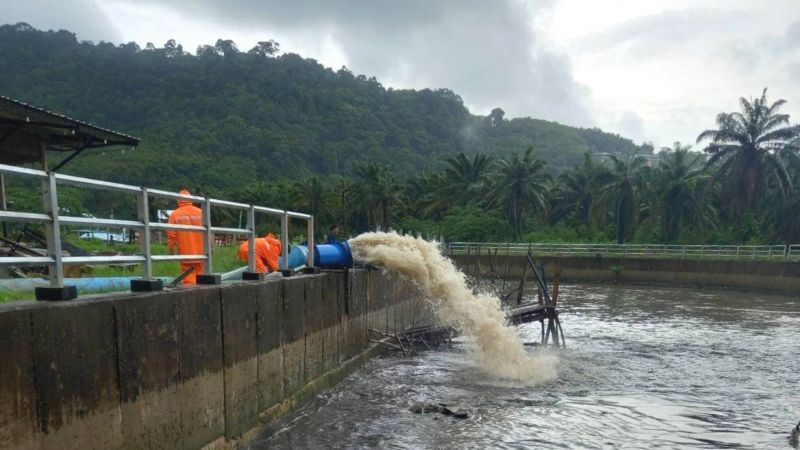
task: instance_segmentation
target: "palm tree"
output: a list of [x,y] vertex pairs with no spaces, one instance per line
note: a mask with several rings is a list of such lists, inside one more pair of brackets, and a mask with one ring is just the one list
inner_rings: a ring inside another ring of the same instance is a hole
[[410,179],[406,185],[404,194],[406,206],[410,209],[411,214],[420,218],[428,218],[436,220],[440,220],[453,205],[452,197],[450,194],[453,190],[452,185],[446,178],[442,172],[436,172],[430,169]]
[[713,208],[702,193],[702,186],[709,178],[703,169],[704,163],[704,155],[700,153],[690,152],[691,146],[681,146],[680,142],[675,142],[672,148],[668,147],[663,147],[660,153],[654,182],[655,188],[655,207],[661,220],[661,236],[665,243],[674,242],[678,236],[681,224],[688,220],[693,220],[700,230],[705,224],[710,222],[713,214]]
[[354,193],[356,186],[354,182],[349,178],[339,176],[333,184],[333,191],[336,195],[341,212],[339,216],[341,219],[342,236],[349,236],[348,219],[350,215],[349,207],[349,203]]
[[355,173],[359,180],[357,200],[368,220],[368,226],[376,226],[385,231],[389,230],[391,223],[391,207],[402,204],[402,191],[394,176],[387,167],[371,163],[362,165],[356,168]]
[[760,98],[750,99],[740,98],[741,112],[725,113],[718,114],[716,119],[717,129],[704,131],[698,137],[697,142],[711,140],[704,151],[711,155],[706,166],[719,168],[714,178],[723,180],[733,194],[731,198],[733,217],[740,218],[744,212],[752,208],[755,202],[764,191],[768,177],[773,176],[782,192],[787,194],[791,187],[791,182],[781,161],[778,156],[791,141],[800,135],[800,127],[789,125],[789,115],[777,113],[786,102],[783,98],[770,105],[767,101],[765,87]]
[[499,206],[504,212],[512,228],[514,238],[519,240],[525,225],[525,217],[528,212],[534,210],[543,211],[547,209],[545,181],[548,176],[545,172],[546,163],[534,156],[532,148],[528,148],[522,156],[515,152],[508,158],[500,160],[498,165],[495,183],[489,192],[488,199],[489,206]]
[[487,176],[492,164],[491,158],[485,154],[475,154],[471,160],[462,152],[457,155],[443,160],[447,165],[444,174],[446,182],[442,191],[438,195],[444,197],[452,203],[462,205],[468,203],[477,196],[486,185]]
[[598,196],[598,185],[607,171],[603,166],[595,165],[591,155],[587,152],[581,165],[570,168],[559,176],[559,185],[555,197],[555,207],[556,211],[554,215],[556,220],[569,214],[573,216],[578,223],[584,225],[588,223],[592,207]]
[[619,159],[616,155],[611,155],[611,164],[610,169],[599,189],[602,196],[609,202],[613,202],[614,222],[616,226],[616,239],[618,244],[622,244],[629,238],[632,233],[635,222],[638,217],[640,192],[643,184],[643,176],[646,169],[646,160],[634,152],[624,159]]
[[314,216],[317,223],[321,223],[322,221],[327,219],[329,200],[329,194],[327,189],[318,176],[312,176],[302,181],[298,181],[293,184],[292,206],[295,210],[308,212]]
[[800,156],[797,150],[800,146],[800,137],[789,146],[784,147],[779,155],[792,183],[792,186],[788,194],[779,199],[772,199],[772,204],[779,205],[778,207],[770,208],[769,221],[775,224],[777,237],[787,243],[791,243],[800,241],[800,229],[797,225],[800,221]]

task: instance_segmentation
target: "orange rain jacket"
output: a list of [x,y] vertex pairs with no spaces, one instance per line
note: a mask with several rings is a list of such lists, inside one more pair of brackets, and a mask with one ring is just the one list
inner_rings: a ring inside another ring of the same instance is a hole
[[[184,255],[197,255],[204,254],[203,243],[203,233],[190,231],[167,231],[169,250],[172,254],[177,248],[177,254]],[[180,200],[178,203],[178,208],[172,212],[167,223],[182,225],[202,226],[202,210],[191,203],[193,202],[186,200]],[[184,280],[184,284],[194,284],[196,275],[203,272],[203,266],[202,261],[180,261],[181,272],[186,270],[191,266],[195,266],[195,271]],[[188,190],[180,190],[181,195],[191,195]]]
[[[282,247],[280,240],[276,239],[271,232],[265,238],[255,238],[254,245],[256,256],[255,260],[256,272],[262,273],[266,273],[278,270],[278,259],[281,255]],[[241,261],[248,261],[249,252],[247,240],[240,245],[238,254]]]

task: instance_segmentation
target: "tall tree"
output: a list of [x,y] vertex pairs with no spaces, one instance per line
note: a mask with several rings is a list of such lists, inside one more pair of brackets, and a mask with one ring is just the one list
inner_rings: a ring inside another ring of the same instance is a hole
[[487,176],[492,163],[491,157],[481,153],[474,155],[471,159],[462,152],[457,155],[444,160],[447,166],[444,172],[445,179],[441,191],[437,193],[444,200],[457,205],[464,205],[477,198],[479,194],[486,186]]
[[571,214],[577,223],[584,225],[589,222],[591,209],[599,194],[598,189],[599,184],[607,171],[603,166],[596,165],[589,153],[585,153],[583,162],[581,165],[570,168],[559,176],[559,183],[555,195],[554,218],[556,220]]
[[623,244],[632,234],[639,211],[639,197],[646,165],[646,160],[634,151],[627,158],[621,159],[611,154],[611,163],[609,172],[600,188],[601,192],[612,206],[616,231],[616,239],[618,244]]
[[675,142],[672,148],[668,147],[663,147],[660,153],[654,182],[656,201],[654,208],[660,218],[662,239],[665,243],[674,242],[678,237],[681,225],[688,220],[692,220],[697,227],[701,228],[711,221],[713,210],[703,193],[702,187],[709,177],[704,170],[704,155],[696,152],[690,152],[691,146],[682,146],[679,142]]
[[322,222],[328,220],[329,212],[328,207],[329,203],[329,193],[324,184],[318,176],[311,176],[304,180],[295,182],[293,186],[294,190],[293,195],[293,209],[300,211],[305,211],[313,215],[317,224]]
[[280,48],[280,44],[274,40],[270,39],[269,41],[260,41],[247,53],[266,57],[271,57],[275,55],[279,52]]
[[375,226],[384,231],[388,231],[391,225],[391,219],[392,207],[402,204],[402,191],[394,176],[387,167],[375,164],[364,164],[356,168],[355,172],[359,182],[357,200],[360,206],[369,219],[369,226]]
[[718,114],[716,119],[717,129],[707,130],[698,135],[697,142],[710,141],[705,150],[710,156],[706,166],[717,168],[716,179],[722,180],[727,189],[734,219],[741,217],[745,211],[750,210],[763,193],[769,176],[775,177],[778,185],[783,193],[788,193],[791,187],[791,182],[778,155],[792,141],[800,135],[800,127],[789,124],[789,115],[778,113],[786,101],[782,99],[770,104],[767,100],[765,87],[760,98],[752,99],[740,98],[741,112],[725,113]]
[[495,184],[489,192],[488,199],[489,206],[499,206],[505,214],[511,226],[514,239],[519,240],[525,227],[526,216],[529,212],[536,211],[544,212],[547,208],[545,180],[548,176],[545,171],[546,163],[534,155],[533,150],[530,146],[522,156],[515,152],[510,157],[499,160]]
[[350,203],[355,190],[356,186],[352,179],[345,177],[338,177],[333,184],[333,191],[335,192],[340,208],[340,214],[336,216],[341,220],[340,225],[343,236],[349,236]]

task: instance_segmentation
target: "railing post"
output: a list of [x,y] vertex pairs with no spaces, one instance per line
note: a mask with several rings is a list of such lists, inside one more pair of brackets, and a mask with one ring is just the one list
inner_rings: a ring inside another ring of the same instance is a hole
[[145,259],[144,263],[143,278],[139,280],[131,280],[130,285],[131,292],[146,292],[159,291],[163,290],[163,280],[153,278],[151,239],[151,232],[149,216],[149,205],[148,192],[147,188],[142,187],[140,191],[137,195],[137,213],[138,219],[143,225],[138,241],[140,250]]
[[211,215],[211,203],[209,198],[205,197],[202,207],[203,223],[205,229],[203,237],[204,246],[204,250],[206,258],[204,274],[213,274],[213,268],[212,256],[213,248],[213,239]]
[[141,253],[145,256],[144,271],[144,279],[148,280],[152,279],[153,275],[151,241],[149,214],[149,203],[147,189],[143,187],[138,195],[137,202],[137,209],[139,221],[143,223],[144,227],[139,238],[139,245]]
[[[287,211],[284,211],[281,220],[281,233],[282,255],[282,264],[280,268],[283,271],[288,271],[289,269],[288,263],[289,245],[289,216]],[[284,272],[284,276],[288,273]]]
[[314,218],[312,214],[307,220],[307,260],[306,267],[313,270],[314,266],[314,244],[315,246],[314,237]]
[[247,226],[250,233],[248,236],[248,271],[254,274],[256,270],[255,259],[256,258],[255,251],[255,241],[257,238],[256,234],[255,217],[255,209],[252,204],[248,210],[247,222]]
[[57,197],[57,187],[55,174],[49,171],[44,193],[44,211],[52,216],[52,221],[46,225],[47,248],[50,256],[55,262],[49,267],[50,287],[63,287],[63,268],[59,216]]
[[48,172],[48,179],[43,184],[43,202],[44,212],[52,217],[45,225],[48,255],[53,261],[48,267],[50,282],[50,287],[35,287],[36,300],[69,300],[77,297],[77,290],[75,286],[64,286],[64,278],[58,205],[57,196],[57,181],[54,172]]

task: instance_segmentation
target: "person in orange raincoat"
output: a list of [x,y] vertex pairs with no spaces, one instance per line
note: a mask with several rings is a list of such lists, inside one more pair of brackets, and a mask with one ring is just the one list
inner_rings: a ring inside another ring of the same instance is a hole
[[[169,250],[169,254],[175,254],[176,249],[178,255],[197,255],[204,254],[204,250],[203,233],[198,231],[167,231]],[[194,205],[190,200],[179,200],[177,209],[172,212],[167,223],[182,225],[202,226],[202,210]],[[181,261],[180,266],[181,274],[193,266],[195,270],[182,281],[184,285],[196,284],[196,275],[199,273],[204,273],[204,265],[202,261]],[[180,195],[185,196],[191,195],[189,191],[185,189],[180,191]]]
[[[281,255],[282,247],[281,243],[271,232],[263,238],[256,238],[254,242],[255,254],[255,270],[259,273],[266,273],[273,272],[278,270],[278,259]],[[248,261],[249,251],[248,241],[246,241],[240,245],[238,254],[241,261]]]

